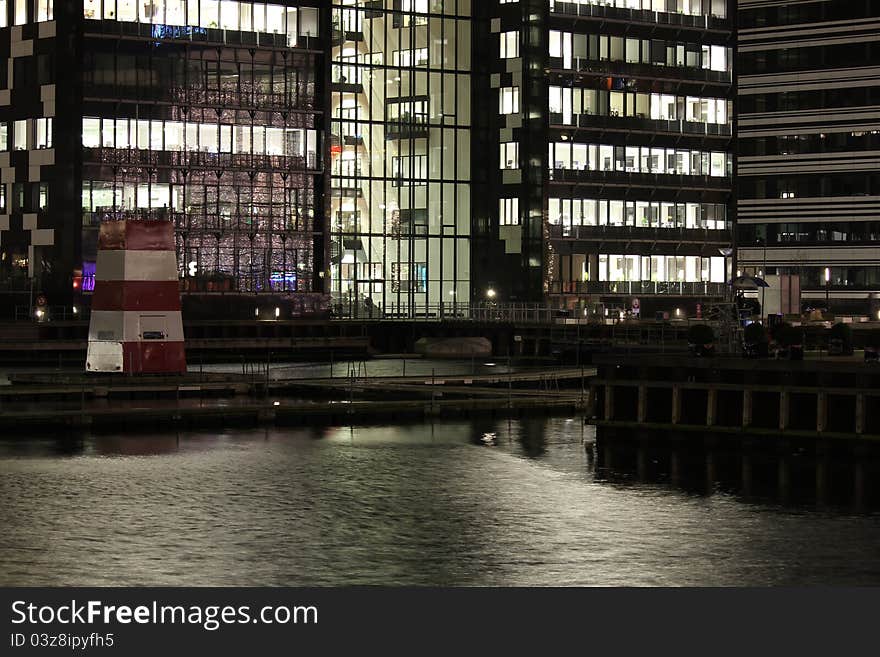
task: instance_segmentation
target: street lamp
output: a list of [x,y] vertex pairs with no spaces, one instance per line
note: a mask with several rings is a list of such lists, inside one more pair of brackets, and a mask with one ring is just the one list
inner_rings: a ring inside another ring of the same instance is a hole
[[830,314],[830,291],[831,271],[830,267],[825,267],[825,278],[826,300],[826,313]]
[[493,300],[496,296],[496,292],[493,288],[489,288],[486,292],[486,296],[489,300]]

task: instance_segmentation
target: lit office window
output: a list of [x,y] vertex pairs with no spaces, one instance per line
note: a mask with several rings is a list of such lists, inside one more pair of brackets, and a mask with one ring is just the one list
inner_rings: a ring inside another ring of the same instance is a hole
[[42,22],[54,20],[54,0],[36,0],[35,8],[36,22]]
[[15,0],[14,10],[15,8],[14,17],[14,25],[24,25],[27,21],[27,0]]
[[519,142],[507,142],[500,144],[500,169],[519,169]]
[[40,149],[52,148],[53,144],[53,118],[37,118],[35,122],[36,131],[35,148]]
[[519,45],[519,31],[507,31],[500,34],[500,56],[502,59],[511,58],[516,58],[520,56]]
[[520,225],[519,206],[519,198],[503,198],[499,200],[499,225],[504,226],[513,226]]
[[516,85],[509,87],[501,87],[499,90],[499,114],[518,114],[520,110],[519,99],[519,89]]
[[27,139],[27,120],[19,120],[14,122],[13,139],[13,150],[27,150],[28,146]]

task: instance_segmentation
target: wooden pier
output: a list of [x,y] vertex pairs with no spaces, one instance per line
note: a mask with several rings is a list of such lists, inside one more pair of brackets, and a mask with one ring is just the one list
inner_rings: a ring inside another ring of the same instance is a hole
[[797,439],[814,439],[880,441],[880,367],[849,362],[819,361],[810,362],[670,358],[656,357],[627,358],[597,357],[599,376],[591,379],[587,405],[591,423],[600,426],[630,429],[777,437]]
[[586,396],[586,381],[597,372],[593,368],[543,369],[470,375],[366,377],[362,376],[279,379],[225,375],[132,378],[105,376],[69,376],[60,381],[46,375],[15,376],[13,385],[0,387],[0,429],[5,437],[16,438],[16,432],[27,426],[28,435],[34,430],[84,429],[108,431],[123,431],[166,427],[189,428],[235,425],[333,423],[352,424],[379,420],[453,418],[481,415],[503,416],[533,414],[583,413]]

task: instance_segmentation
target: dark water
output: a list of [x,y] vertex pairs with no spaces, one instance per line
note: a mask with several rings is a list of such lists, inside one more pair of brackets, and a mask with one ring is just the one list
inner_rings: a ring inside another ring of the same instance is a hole
[[[667,585],[880,584],[880,514],[851,511],[845,495],[822,510],[809,497],[780,503],[773,492],[750,498],[727,484],[726,456],[713,459],[708,483],[702,459],[682,460],[676,485],[669,483],[662,451],[633,459],[631,452],[620,452],[609,471],[596,466],[607,461],[595,444],[593,431],[575,420],[555,419],[395,427],[252,431],[211,434],[97,437],[73,444],[60,441],[0,441],[0,585],[333,585],[352,584],[489,585]],[[755,464],[756,487],[765,470]],[[800,481],[795,467],[790,480]]]

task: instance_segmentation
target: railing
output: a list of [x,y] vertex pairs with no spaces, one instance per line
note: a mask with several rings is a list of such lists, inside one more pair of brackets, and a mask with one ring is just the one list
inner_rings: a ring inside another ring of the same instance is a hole
[[[337,300],[331,304],[331,316],[332,320],[351,321],[405,321],[450,322],[564,324],[592,321],[618,320],[617,315],[598,314],[585,311],[583,315],[575,316],[573,311],[552,307],[545,304],[512,303],[504,304],[487,302],[473,303],[452,303],[401,305],[389,304],[385,306],[373,305],[355,301],[351,302]],[[722,296],[727,287],[722,284],[718,288],[722,294],[705,296]]]
[[87,307],[82,308],[78,306],[72,307],[55,305],[33,309],[25,305],[16,305],[14,309],[14,321],[28,321],[38,323],[53,321],[80,321],[89,319],[91,310]]
[[697,282],[667,282],[645,281],[550,281],[550,294],[554,295],[573,294],[599,294],[633,296],[659,295],[672,296],[725,297],[730,289],[725,283]]
[[177,211],[166,208],[136,208],[130,209],[106,207],[99,207],[93,212],[83,211],[83,226],[98,227],[103,221],[128,220],[152,220],[173,221],[177,230],[183,233],[184,241],[187,234],[199,234],[203,231],[213,233],[236,232],[280,236],[282,240],[295,239],[310,239],[316,233],[322,232],[305,225],[291,225],[291,215],[277,208],[275,214],[259,213],[242,213],[218,214],[214,211]]
[[273,93],[242,89],[212,90],[196,87],[158,87],[147,85],[138,86],[97,84],[85,84],[84,92],[85,98],[112,99],[145,99],[178,103],[187,107],[201,105],[213,107],[240,108],[269,108],[283,110],[315,111],[314,98],[305,94],[287,93]]
[[649,173],[640,173],[621,171],[601,171],[585,169],[573,169],[551,168],[548,171],[548,178],[551,182],[577,184],[613,184],[656,187],[697,187],[729,191],[731,183],[730,175],[719,176]]
[[680,83],[696,83],[705,82],[727,84],[732,83],[732,73],[728,71],[721,71],[694,66],[679,65],[671,66],[664,63],[640,63],[608,60],[604,61],[597,61],[593,59],[578,57],[571,57],[573,67],[565,67],[564,58],[560,57],[549,57],[550,68],[573,73],[584,73],[611,76],[643,77],[659,79],[670,79]]
[[666,227],[648,226],[574,226],[554,224],[549,226],[549,235],[550,239],[583,240],[604,240],[615,239],[629,241],[714,243],[727,244],[731,243],[732,233],[730,229],[686,228],[675,226]]
[[321,171],[321,162],[316,153],[308,152],[307,157],[299,156],[221,153],[194,151],[157,151],[141,149],[125,149],[94,147],[83,147],[84,162],[91,163],[132,166],[159,167],[189,167],[223,169],[260,170],[272,170]]
[[567,313],[541,304],[510,304],[455,302],[432,304],[389,304],[385,306],[371,305],[362,301],[337,300],[331,306],[332,318],[338,320],[395,321],[429,321],[497,322],[520,323],[551,323],[558,319],[567,317]]
[[550,11],[554,14],[587,18],[593,18],[616,19],[631,22],[641,22],[651,24],[664,24],[689,28],[730,31],[730,23],[725,18],[708,15],[694,15],[653,11],[645,9],[631,9],[620,7],[613,7],[596,4],[589,4],[551,0]]
[[248,46],[283,49],[295,48],[317,50],[321,48],[321,38],[317,35],[289,35],[285,33],[267,33],[221,29],[221,28],[139,23],[111,20],[86,20],[84,31],[86,35],[103,35],[119,37],[130,37],[169,41],[211,43],[238,46]]
[[563,123],[563,113],[550,112],[550,126],[554,128],[567,128],[574,127],[586,129],[624,130],[629,131],[641,130],[654,133],[666,133],[690,135],[700,137],[713,137],[730,138],[732,134],[731,125],[727,124],[707,123],[683,120],[653,119],[646,116],[625,116],[598,114],[572,114],[572,123]]

